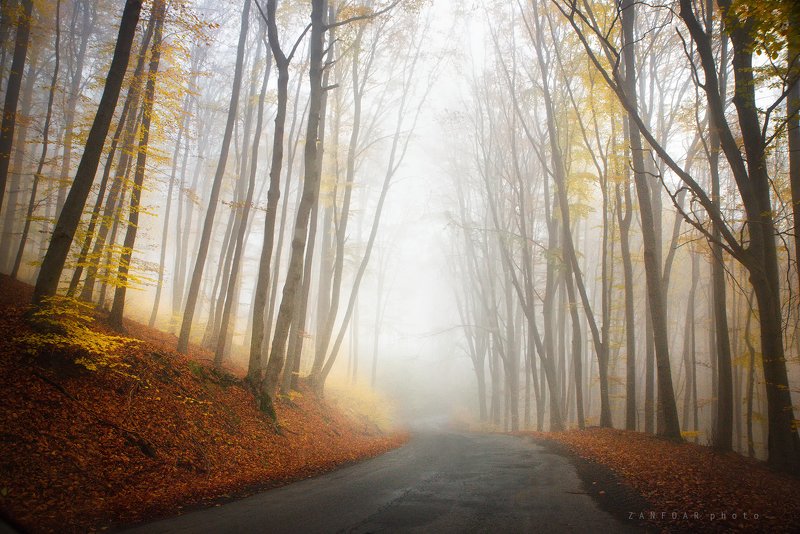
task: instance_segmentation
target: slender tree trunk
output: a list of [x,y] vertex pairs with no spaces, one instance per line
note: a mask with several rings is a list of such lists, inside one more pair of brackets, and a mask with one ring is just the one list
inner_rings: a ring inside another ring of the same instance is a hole
[[8,183],[8,205],[3,216],[3,234],[0,243],[0,267],[5,272],[10,272],[14,258],[12,254],[16,226],[20,218],[18,200],[22,190],[23,177],[26,165],[29,117],[31,113],[34,85],[37,80],[39,71],[37,67],[38,57],[36,46],[31,52],[27,60],[29,66],[20,103],[19,118],[25,117],[25,121],[21,119],[15,134],[16,140],[14,148],[14,158],[10,173],[10,179]]
[[[149,321],[149,327],[154,328],[158,314],[164,280],[164,274],[166,259],[167,246],[169,235],[169,225],[177,172],[179,164],[180,150],[187,119],[185,115],[181,120],[178,131],[172,158],[172,166],[167,194],[167,202],[165,210],[160,247],[161,248],[159,260],[158,277],[156,283],[156,291]],[[188,109],[189,100],[188,95],[184,99],[184,109]],[[180,210],[178,211],[176,226],[180,225]],[[179,243],[180,242],[176,241],[176,254],[180,254]],[[180,205],[180,193],[175,202]]]
[[178,352],[187,353],[190,334],[204,269],[211,238],[221,185],[227,162],[233,128],[237,115],[240,93],[245,49],[249,24],[251,0],[245,0],[242,12],[241,24],[234,73],[233,84],[227,119],[218,162],[212,185],[210,196],[189,289],[177,346]]
[[301,290],[304,252],[308,233],[308,225],[312,209],[317,204],[320,175],[320,147],[318,142],[320,135],[319,128],[323,95],[322,80],[325,25],[326,0],[312,0],[309,79],[310,83],[309,111],[307,123],[304,162],[305,160],[305,177],[302,196],[297,212],[289,265],[273,340],[262,386],[263,400],[270,403],[277,390],[280,375],[285,361],[287,340],[292,319],[295,314],[296,291]]
[[746,423],[747,455],[752,458],[755,457],[753,430],[753,406],[755,375],[755,360],[756,352],[751,339],[751,326],[753,313],[752,304],[753,297],[752,292],[748,297],[746,312],[747,316],[745,324],[744,337],[748,352],[749,357],[746,400]]
[[356,154],[359,142],[359,136],[361,123],[362,89],[358,71],[361,43],[365,26],[361,26],[357,31],[352,50],[352,65],[353,109],[352,128],[348,148],[344,189],[344,194],[336,231],[336,249],[331,288],[330,307],[325,316],[324,327],[318,338],[313,373],[319,372],[324,362],[329,346],[338,312],[344,266],[345,244],[350,213],[350,207],[355,176]]
[[60,215],[66,196],[66,190],[65,185],[68,181],[70,174],[74,141],[74,123],[75,115],[80,96],[80,90],[85,62],[86,52],[89,40],[96,18],[96,3],[82,2],[74,4],[80,5],[83,12],[80,33],[81,37],[76,58],[75,71],[70,84],[64,119],[65,125],[63,140],[62,164],[60,176],[61,185],[58,190],[56,202],[56,213]]
[[636,431],[636,364],[634,290],[633,270],[630,249],[630,231],[632,216],[632,201],[629,187],[627,182],[624,186],[624,210],[620,190],[620,183],[616,187],[616,194],[618,221],[620,232],[620,242],[625,290],[624,300],[625,304],[626,359],[626,396],[625,407],[626,421],[625,430]]
[[128,276],[139,225],[140,200],[144,181],[149,145],[149,141],[155,96],[156,81],[160,63],[162,39],[162,31],[166,10],[166,0],[155,0],[152,17],[155,21],[154,33],[151,50],[149,68],[143,101],[142,124],[130,202],[129,215],[129,221],[126,231],[118,270],[116,287],[109,322],[115,328],[122,329],[126,293],[129,283]]
[[[309,298],[313,275],[313,263],[317,232],[319,227],[318,221],[320,208],[319,199],[321,183],[322,152],[325,145],[326,123],[328,105],[327,92],[323,91],[320,109],[319,133],[318,138],[317,183],[316,198],[311,215],[306,243],[305,259],[303,263],[302,285],[298,295],[291,325],[285,368],[283,389],[286,394],[292,385],[296,388],[298,384],[303,345],[305,340]],[[331,70],[330,66],[335,63],[336,43],[336,32],[331,28],[328,38],[329,45],[323,63],[330,67],[324,69],[321,83],[323,88],[328,87]],[[328,20],[336,20],[336,12],[332,4],[328,4]]]
[[692,265],[690,290],[688,295],[687,304],[687,309],[684,330],[683,360],[686,371],[686,384],[684,396],[683,411],[684,429],[690,430],[690,411],[692,395],[696,388],[695,382],[696,378],[696,370],[694,366],[694,356],[696,348],[695,344],[694,333],[696,298],[696,292],[699,276],[699,255],[697,251],[690,250]]
[[[43,130],[42,149],[37,168],[34,174],[31,193],[23,229],[11,274],[12,278],[17,278],[22,259],[36,201],[36,196],[39,182],[41,178],[47,155],[49,139],[49,133],[54,99],[60,65],[60,44],[61,38],[60,19],[61,1],[57,0],[56,5],[55,32],[54,57],[54,68],[48,95],[48,99]],[[11,205],[6,209],[12,209]]]
[[[662,435],[671,439],[680,440],[680,428],[671,375],[667,334],[666,310],[662,288],[661,267],[658,260],[659,255],[654,245],[658,242],[654,229],[655,228],[648,185],[643,171],[644,167],[643,149],[638,126],[629,115],[629,128],[635,181],[639,205],[644,246],[644,259],[650,317],[652,322],[658,385],[659,410],[663,411],[664,426]],[[625,46],[623,50],[626,75],[625,79],[627,96],[635,106],[636,98],[634,53],[633,48],[634,39],[633,30],[635,18],[635,6],[631,0],[623,0],[621,13]]]
[[17,109],[24,71],[28,48],[33,5],[33,0],[21,0],[22,8],[17,24],[14,52],[7,84],[3,111],[2,124],[0,128],[0,212],[2,212],[4,197],[9,171],[14,133],[17,116]]
[[[714,326],[718,385],[715,423],[713,431],[713,442],[715,447],[722,450],[732,450],[733,394],[731,353],[728,325],[723,251],[720,245],[721,232],[715,225],[712,229],[712,295],[715,325]],[[718,210],[720,207],[720,185],[719,166],[720,140],[717,128],[711,127],[709,131],[709,163],[712,191],[712,201]],[[706,0],[706,30],[710,36],[713,26],[714,0]],[[727,75],[727,68],[723,67],[720,81],[721,99],[726,101]],[[727,36],[723,34],[722,37],[720,65],[727,65]]]
[[[255,388],[261,378],[263,345],[265,337],[265,314],[270,283],[271,266],[278,202],[280,198],[280,179],[283,163],[285,122],[288,99],[289,65],[290,60],[283,52],[280,46],[276,18],[277,0],[268,0],[266,20],[269,43],[278,73],[277,86],[277,106],[273,139],[272,161],[269,174],[270,183],[267,195],[267,203],[264,234],[253,305],[253,321],[248,368],[248,380]],[[273,278],[277,279],[277,268]],[[284,205],[284,218],[287,211]]]
[[214,366],[220,368],[222,363],[231,319],[233,301],[235,300],[235,291],[242,257],[244,253],[245,238],[255,186],[260,141],[262,130],[266,91],[271,69],[271,61],[267,60],[259,98],[255,130],[251,152],[251,160],[249,168],[249,177],[243,211],[236,238],[234,254],[231,269],[231,276],[228,284],[214,359]]

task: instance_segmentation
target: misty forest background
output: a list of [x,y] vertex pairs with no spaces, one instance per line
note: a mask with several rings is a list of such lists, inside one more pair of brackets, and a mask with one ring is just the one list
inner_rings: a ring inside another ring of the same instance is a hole
[[[403,292],[396,283],[411,262],[444,265],[436,279],[450,307],[448,344],[471,366],[466,411],[473,420],[504,430],[610,426],[705,443],[760,458],[783,471],[800,472],[800,443],[795,415],[800,381],[800,233],[800,82],[800,15],[792,0],[680,0],[659,4],[565,0],[459,3],[436,1],[237,0],[217,1],[8,0],[1,3],[0,58],[4,107],[0,140],[0,270],[35,286],[34,303],[45,314],[64,314],[92,301],[123,334],[127,317],[175,334],[180,353],[200,344],[214,353],[214,365],[243,367],[263,409],[303,379],[320,395],[333,369],[378,387],[379,371],[396,340],[389,309],[403,315]],[[426,224],[436,239],[409,232],[402,211],[426,203]],[[448,380],[431,366],[420,371],[432,383]]]

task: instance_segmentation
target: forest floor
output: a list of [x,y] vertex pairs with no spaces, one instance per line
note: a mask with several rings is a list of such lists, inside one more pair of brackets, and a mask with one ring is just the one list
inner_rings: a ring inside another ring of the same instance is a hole
[[[0,511],[5,520],[28,532],[86,532],[126,525],[240,497],[314,475],[398,447],[408,436],[382,429],[366,410],[358,410],[343,401],[321,400],[305,389],[275,403],[276,421],[257,409],[254,397],[235,373],[215,371],[206,363],[211,355],[194,347],[186,357],[173,351],[174,337],[126,321],[127,336],[140,338],[121,349],[113,364],[92,369],[73,363],[82,355],[74,348],[52,351],[30,350],[31,327],[25,316],[32,288],[0,275]],[[114,333],[98,319],[91,329],[106,334]]]
[[642,433],[600,428],[550,433],[526,433],[539,443],[571,458],[585,484],[586,491],[595,497],[598,504],[623,520],[643,524],[651,529],[664,532],[797,532],[800,524],[800,479],[773,471],[763,462],[747,458],[733,452],[722,453],[710,447],[691,443],[676,443]]

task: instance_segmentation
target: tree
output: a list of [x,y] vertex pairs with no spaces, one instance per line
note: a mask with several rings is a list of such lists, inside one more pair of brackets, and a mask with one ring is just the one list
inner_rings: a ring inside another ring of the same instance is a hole
[[156,82],[160,63],[164,20],[166,15],[166,0],[155,0],[152,15],[155,22],[149,68],[143,101],[142,118],[142,123],[129,210],[129,219],[120,260],[113,303],[109,318],[111,325],[121,330],[122,325],[126,293],[129,283],[128,275],[139,224],[140,199],[144,181],[147,160],[155,94]]
[[46,161],[54,100],[60,65],[60,19],[61,1],[57,0],[56,9],[55,26],[54,65],[48,97],[47,108],[43,129],[42,149],[36,171],[34,175],[30,197],[20,242],[11,272],[12,278],[17,278],[21,264],[35,206],[38,187]]
[[88,135],[86,145],[71,188],[55,227],[36,282],[33,299],[38,304],[45,297],[55,295],[61,274],[91,187],[118,99],[130,56],[134,36],[142,6],[141,0],[126,0],[122,16],[112,61],[106,78],[106,82],[94,121]]
[[256,0],[256,4],[267,26],[268,41],[278,73],[277,86],[277,106],[273,139],[272,159],[269,174],[269,184],[263,241],[260,257],[253,306],[253,321],[248,369],[248,379],[253,387],[257,386],[261,378],[262,358],[268,290],[270,286],[271,258],[272,258],[278,202],[280,198],[280,180],[283,162],[285,126],[288,98],[289,66],[296,50],[306,32],[297,40],[289,54],[285,54],[281,48],[276,20],[277,0],[268,0],[266,14]]
[[2,122],[0,126],[0,214],[2,211],[3,203],[9,170],[14,133],[17,117],[17,108],[25,65],[29,39],[33,4],[33,0],[20,0],[22,9],[18,20],[13,57],[6,87],[6,92],[3,110]]
[[311,25],[309,37],[310,49],[309,79],[310,91],[304,155],[305,173],[301,199],[297,210],[294,233],[291,244],[291,253],[274,335],[261,387],[263,402],[271,403],[278,387],[280,374],[284,365],[286,354],[286,346],[292,319],[295,313],[296,303],[296,292],[300,289],[303,269],[303,260],[309,227],[309,221],[312,209],[316,205],[319,191],[320,163],[318,140],[321,134],[319,129],[323,96],[322,78],[323,72],[324,35],[326,30],[325,17],[327,4],[326,0],[312,0]]
[[188,350],[189,338],[200,289],[204,269],[210,243],[212,230],[218,202],[221,185],[227,163],[229,149],[238,107],[241,85],[245,49],[249,24],[251,0],[245,0],[242,12],[241,23],[234,72],[232,91],[228,108],[228,116],[222,140],[222,144],[203,225],[197,254],[189,288],[180,331],[177,348],[179,352],[184,353]]

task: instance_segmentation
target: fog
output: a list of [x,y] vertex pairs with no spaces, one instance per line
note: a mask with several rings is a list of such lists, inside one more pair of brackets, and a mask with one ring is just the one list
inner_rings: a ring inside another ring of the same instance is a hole
[[[308,79],[314,32],[308,2],[278,2],[275,30],[285,55],[298,45],[289,67],[287,114],[273,252],[268,271],[260,270],[279,99],[277,61],[267,57],[267,1],[196,1],[167,9],[155,88],[149,146],[141,147],[141,134],[112,156],[108,141],[60,279],[63,293],[75,268],[97,267],[97,288],[87,294],[102,308],[111,308],[114,290],[125,285],[124,317],[147,325],[159,289],[154,328],[179,335],[210,201],[216,206],[189,339],[231,371],[269,376],[268,362],[301,340],[300,376],[313,375],[321,392],[328,377],[313,366],[322,338],[322,362],[333,361],[330,380],[376,389],[394,405],[398,423],[412,427],[445,424],[499,430],[566,428],[600,425],[677,435],[706,444],[726,434],[736,450],[766,458],[768,432],[794,436],[800,364],[796,233],[786,135],[788,76],[780,76],[786,50],[779,47],[753,94],[760,108],[766,208],[742,193],[743,158],[736,156],[744,128],[731,98],[735,74],[729,56],[718,57],[719,25],[709,28],[714,60],[723,63],[723,117],[715,116],[699,81],[702,59],[680,45],[688,32],[667,8],[644,6],[634,28],[636,56],[623,69],[625,40],[619,19],[606,15],[568,20],[578,7],[569,2],[531,3],[433,1],[322,2],[327,20],[323,38],[323,126],[318,131],[316,170],[307,168],[306,129],[313,82]],[[2,269],[11,273],[20,240],[28,239],[16,277],[34,284],[71,182],[48,177],[37,192],[18,178],[36,170],[55,52],[51,40],[53,12],[43,11],[33,28],[41,69],[23,79],[22,113],[30,117],[27,150],[15,152],[4,223]],[[115,1],[63,1],[65,80],[74,79],[81,32],[87,33],[85,69],[77,75],[76,124],[69,124],[69,87],[56,94],[50,147],[42,160],[47,176],[60,174],[67,129],[81,147],[98,106],[116,29],[121,10]],[[107,166],[123,201],[98,223],[113,233],[95,256],[79,255],[94,207],[104,206],[98,182]],[[258,281],[269,276],[267,335],[255,371],[250,351]],[[144,9],[108,140],[118,126],[123,102],[131,94],[137,57],[153,59],[142,45],[153,10]],[[147,153],[140,207],[129,207],[133,176],[117,162],[123,153],[138,154]],[[229,119],[242,9],[250,5],[241,66],[241,98]],[[129,275],[117,275],[125,235],[131,212],[139,213]],[[211,199],[228,119],[232,130],[218,200]],[[303,231],[294,230],[313,173],[319,181]],[[216,342],[227,293],[233,296],[228,342]],[[754,237],[746,218],[769,211],[767,238]],[[302,234],[295,284],[287,282],[293,243]],[[291,300],[283,345],[272,347],[283,309]],[[237,231],[244,224],[239,270],[232,269]],[[628,87],[621,71],[636,64],[638,79]],[[263,132],[253,146],[259,103],[263,106]],[[247,211],[245,196],[255,162],[253,198]],[[339,249],[336,236],[345,208],[346,233]],[[770,279],[752,287],[753,273],[768,272]],[[81,157],[78,149],[66,163],[74,171]],[[337,315],[327,337],[323,331],[330,313]],[[92,26],[82,27],[85,10],[91,10]],[[27,237],[22,237],[25,219],[32,221]],[[380,209],[373,244],[369,237]]]

